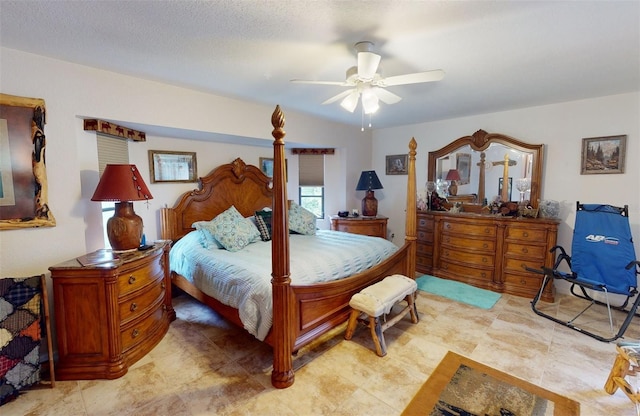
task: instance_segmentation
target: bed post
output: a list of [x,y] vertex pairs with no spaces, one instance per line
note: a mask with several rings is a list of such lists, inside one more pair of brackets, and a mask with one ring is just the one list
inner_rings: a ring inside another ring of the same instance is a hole
[[405,239],[405,243],[410,245],[407,255],[407,265],[408,277],[415,279],[416,259],[417,221],[416,202],[417,195],[415,166],[417,142],[413,137],[409,144],[408,179],[407,186]]
[[272,385],[277,388],[286,388],[294,384],[294,377],[292,356],[294,324],[292,316],[293,305],[290,281],[288,210],[288,203],[286,189],[286,179],[284,145],[285,132],[283,128],[285,121],[284,115],[278,105],[272,115],[271,121],[274,128],[272,132],[274,139],[273,195],[272,232],[272,282],[273,318],[272,328],[273,340],[273,368],[271,376]]

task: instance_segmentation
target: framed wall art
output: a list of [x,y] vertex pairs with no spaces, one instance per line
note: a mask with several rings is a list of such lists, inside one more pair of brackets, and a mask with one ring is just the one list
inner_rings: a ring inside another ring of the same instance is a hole
[[[264,174],[270,178],[273,178],[273,170],[274,162],[273,158],[269,158],[259,157],[259,168]],[[288,181],[288,162],[285,158],[285,180]]]
[[386,175],[404,175],[408,174],[407,169],[408,161],[408,157],[407,153],[402,155],[386,155]]
[[617,136],[611,136],[588,138],[582,139],[582,147],[581,174],[596,174],[619,173],[624,173],[626,150],[626,135],[619,135]]
[[44,99],[20,97],[0,93],[0,230],[37,227],[53,227],[56,223],[48,202],[48,186],[45,161],[46,140],[44,130],[46,115]]
[[470,184],[471,159],[471,154],[467,153],[456,153],[456,168],[458,171],[461,179],[457,182],[460,185]]
[[156,150],[149,150],[149,155],[150,177],[152,183],[175,182],[197,182],[197,161],[195,152],[164,151]]

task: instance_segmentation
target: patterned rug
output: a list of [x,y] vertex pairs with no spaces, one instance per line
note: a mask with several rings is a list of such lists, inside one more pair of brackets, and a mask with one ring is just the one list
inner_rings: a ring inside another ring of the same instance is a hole
[[579,403],[507,374],[449,351],[436,369],[414,397],[402,414],[404,416],[414,415],[447,416],[459,415],[464,416],[552,416],[577,416],[581,413]]

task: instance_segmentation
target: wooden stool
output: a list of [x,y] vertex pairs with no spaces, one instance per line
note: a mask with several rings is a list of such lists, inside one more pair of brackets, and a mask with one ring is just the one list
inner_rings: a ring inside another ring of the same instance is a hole
[[608,378],[605,384],[605,391],[610,394],[614,394],[618,388],[621,388],[633,403],[637,405],[640,403],[640,393],[634,390],[625,378],[628,375],[639,377],[637,376],[640,371],[639,363],[640,355],[640,343],[637,342],[633,343],[620,342],[615,346],[618,353]]
[[[410,313],[412,323],[418,323],[418,317],[415,302],[415,293],[417,289],[416,281],[405,276],[396,274],[386,277],[381,281],[370,286],[353,295],[349,303],[352,309],[344,339],[350,340],[353,335],[358,318],[362,315],[361,321],[370,328],[377,355],[381,357],[386,356],[386,344],[384,338],[384,331],[395,324],[408,313]],[[381,317],[388,314],[394,305],[404,299],[408,305],[394,317],[381,323]]]

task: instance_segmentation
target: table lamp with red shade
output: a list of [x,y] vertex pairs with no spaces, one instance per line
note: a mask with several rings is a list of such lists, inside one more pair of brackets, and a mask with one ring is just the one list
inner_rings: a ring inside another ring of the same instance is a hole
[[114,251],[125,251],[134,250],[140,247],[143,233],[143,221],[134,211],[132,201],[148,200],[153,198],[148,188],[135,165],[127,164],[107,164],[98,184],[91,201],[115,201],[115,215],[108,220],[106,228],[109,241]]

